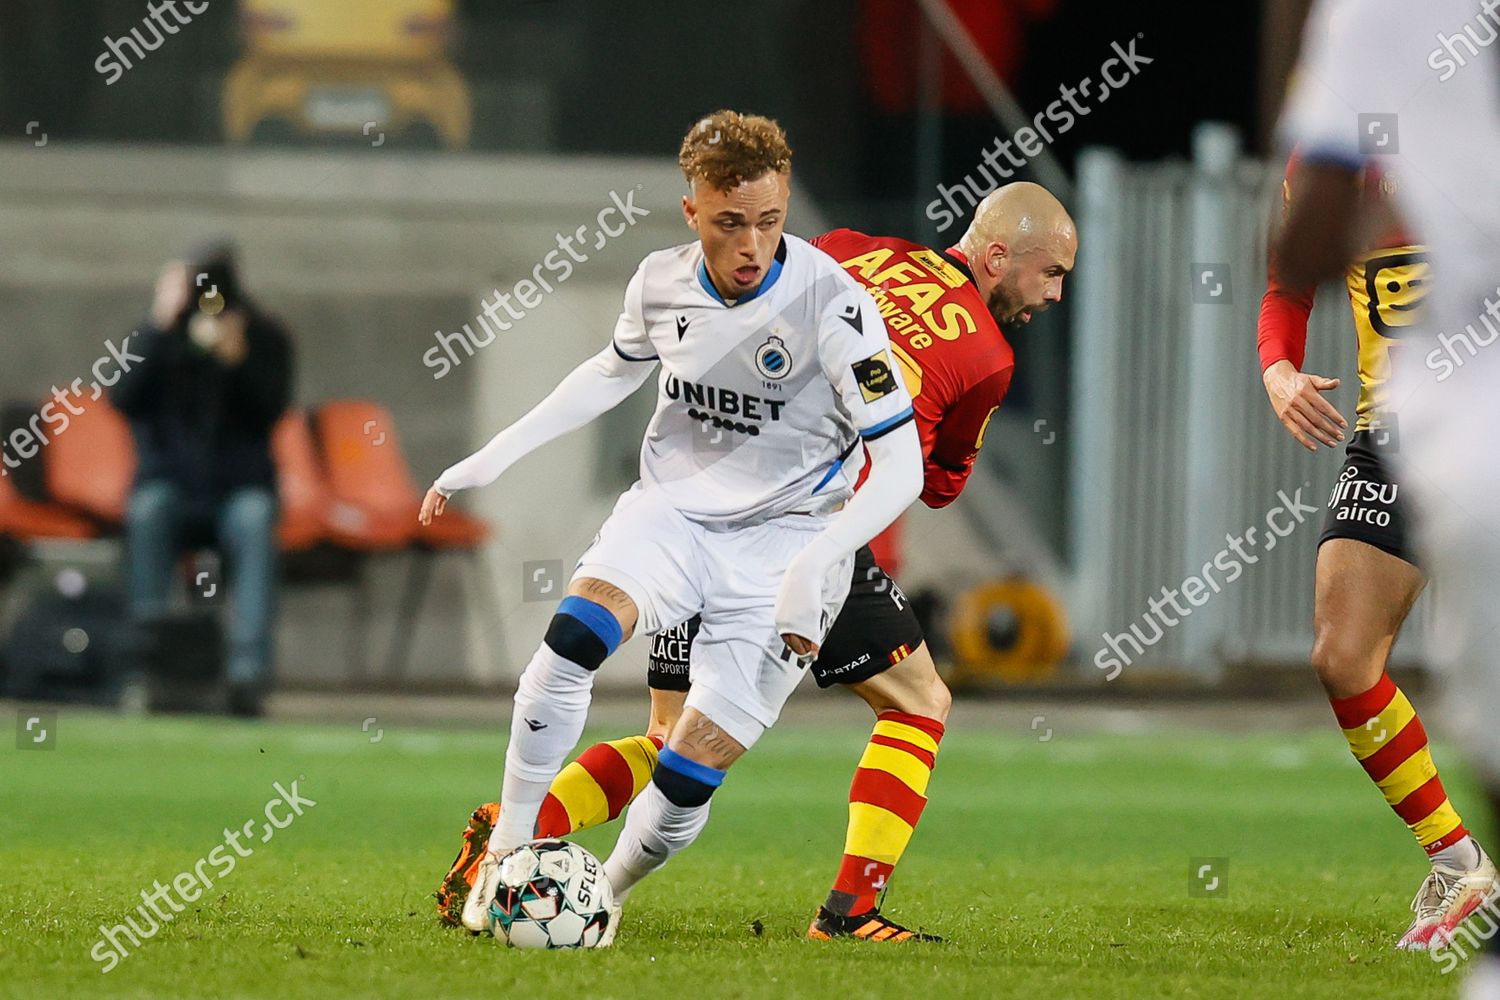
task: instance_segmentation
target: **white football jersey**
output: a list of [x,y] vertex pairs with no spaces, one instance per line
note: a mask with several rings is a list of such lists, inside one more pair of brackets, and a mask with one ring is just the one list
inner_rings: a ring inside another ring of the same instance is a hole
[[1333,161],[1356,167],[1371,161],[1395,179],[1396,197],[1406,219],[1429,249],[1434,279],[1424,324],[1428,331],[1457,332],[1479,319],[1500,282],[1500,21],[1500,8],[1480,0],[1321,0],[1309,16],[1301,56],[1282,121],[1283,138],[1299,149],[1304,162]]
[[761,286],[753,293],[727,304],[709,280],[701,245],[697,241],[647,255],[631,280],[613,338],[614,351],[630,362],[661,364],[657,405],[641,448],[640,475],[644,488],[661,492],[672,506],[698,522],[752,523],[789,512],[826,513],[850,497],[865,459],[860,440],[878,437],[914,418],[911,399],[891,364],[887,330],[874,301],[835,261],[800,238],[786,234]]

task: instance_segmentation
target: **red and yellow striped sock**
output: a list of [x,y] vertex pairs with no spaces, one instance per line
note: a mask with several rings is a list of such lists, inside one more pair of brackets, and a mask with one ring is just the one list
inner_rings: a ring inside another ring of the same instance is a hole
[[582,829],[602,824],[618,817],[650,781],[663,742],[659,737],[633,736],[591,746],[561,771],[550,787],[539,813],[536,831],[538,837],[562,837]]
[[1401,819],[1409,826],[1421,846],[1430,856],[1460,841],[1469,834],[1445,792],[1430,751],[1427,734],[1410,701],[1384,672],[1375,686],[1365,693],[1348,698],[1331,700],[1334,712],[1354,755]]
[[860,761],[850,789],[849,822],[843,859],[826,905],[830,910],[845,916],[867,912],[876,906],[876,899],[905,850],[926,804],[926,791],[945,726],[934,719],[892,711],[879,714],[871,739]]

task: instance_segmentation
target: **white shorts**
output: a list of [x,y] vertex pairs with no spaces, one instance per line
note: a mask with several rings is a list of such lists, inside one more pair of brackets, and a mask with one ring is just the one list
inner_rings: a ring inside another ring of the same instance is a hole
[[[787,515],[759,524],[729,529],[706,526],[689,519],[654,492],[638,484],[621,496],[593,544],[583,554],[572,578],[596,578],[616,586],[629,595],[640,613],[637,630],[650,635],[701,614],[703,623],[689,655],[691,686],[686,704],[701,712],[747,749],[776,721],[787,698],[806,674],[808,663],[791,653],[775,627],[773,607],[787,565],[827,524],[826,517]],[[822,634],[814,638],[821,643],[846,598],[854,571],[852,555],[832,569],[823,586]]]

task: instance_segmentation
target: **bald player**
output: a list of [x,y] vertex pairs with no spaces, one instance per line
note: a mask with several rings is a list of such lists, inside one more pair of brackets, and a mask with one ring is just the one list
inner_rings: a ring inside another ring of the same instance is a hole
[[[1020,181],[1000,188],[983,200],[958,244],[942,252],[906,240],[837,229],[809,241],[839,262],[873,296],[887,327],[890,345],[914,405],[924,459],[923,503],[944,508],[960,494],[972,470],[989,422],[1007,392],[1015,364],[1006,338],[1058,300],[1077,253],[1075,223],[1057,199],[1039,185]],[[812,938],[852,937],[877,941],[938,940],[886,919],[876,905],[920,818],[951,701],[908,600],[866,546],[857,553],[851,591],[810,669],[820,688],[841,684],[868,702],[877,720],[853,779],[844,854],[831,890],[808,930]],[[616,818],[649,781],[659,748],[683,711],[697,619],[654,636],[649,660],[650,718],[646,734],[594,745],[566,768],[552,785],[537,822],[537,837],[559,837]],[[454,923],[498,808],[490,803],[475,812],[458,857],[438,893],[440,915]]]

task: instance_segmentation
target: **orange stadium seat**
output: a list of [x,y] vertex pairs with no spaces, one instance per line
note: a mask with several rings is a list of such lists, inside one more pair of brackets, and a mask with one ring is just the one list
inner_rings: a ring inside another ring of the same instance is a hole
[[355,549],[392,550],[414,545],[433,549],[471,549],[481,544],[490,535],[487,523],[453,508],[425,529],[415,520],[424,494],[414,482],[401,449],[393,418],[386,408],[372,401],[342,400],[325,403],[315,411],[314,421],[334,506],[330,522],[335,541]]
[[281,508],[278,532],[279,546],[283,552],[302,552],[313,548],[328,537],[326,519],[332,503],[306,414],[302,410],[289,409],[278,422],[272,432],[271,451],[277,474],[279,499]]
[[314,411],[312,419],[332,506],[329,519],[331,536],[338,545],[361,551],[400,550],[413,542],[417,527],[416,514],[420,500],[406,466],[389,412],[377,403],[358,400],[339,400],[324,404]]
[[47,447],[45,469],[47,491],[56,502],[97,520],[104,526],[115,528],[123,522],[136,465],[134,442],[126,419],[102,397],[96,400],[79,398],[82,413],[71,416],[68,427],[55,435]]
[[423,495],[413,479],[403,453],[391,413],[378,403],[362,400],[336,400],[318,407],[313,416],[314,435],[319,447],[331,499],[328,521],[330,537],[339,546],[366,553],[408,550],[412,557],[401,599],[385,672],[388,678],[402,675],[415,637],[418,615],[430,583],[433,556],[443,552],[461,552],[471,557],[475,582],[492,606],[495,602],[485,583],[487,576],[477,561],[479,547],[491,534],[487,523],[450,506],[430,527],[418,525],[417,516]]
[[[450,505],[442,516],[425,526],[419,524],[415,540],[417,545],[438,549],[459,549],[464,550],[476,548],[489,538],[490,528],[486,522]],[[417,495],[418,506],[423,496]]]
[[26,498],[16,488],[9,476],[0,477],[0,534],[25,542],[41,539],[88,539],[97,536],[95,524],[89,519],[55,504],[38,502]]

